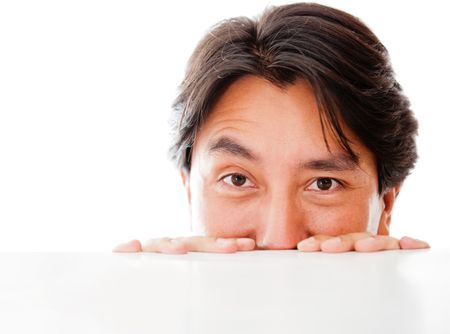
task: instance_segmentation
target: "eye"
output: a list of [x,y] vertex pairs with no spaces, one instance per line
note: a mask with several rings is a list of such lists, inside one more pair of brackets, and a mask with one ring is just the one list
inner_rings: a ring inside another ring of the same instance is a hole
[[[225,176],[222,178],[223,182],[224,182],[229,185],[235,187],[244,188],[253,187],[254,185],[247,177],[241,174],[237,173],[233,173]],[[246,185],[247,183],[247,186],[243,186]]]
[[324,177],[323,178],[319,178],[315,179],[313,183],[307,188],[308,190],[319,191],[331,191],[336,189],[342,186],[340,182],[332,178]]

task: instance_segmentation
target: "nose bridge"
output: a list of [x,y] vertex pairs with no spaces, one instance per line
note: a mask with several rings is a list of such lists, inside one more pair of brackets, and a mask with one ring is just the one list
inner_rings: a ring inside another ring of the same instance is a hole
[[278,187],[267,194],[261,209],[260,216],[261,221],[260,228],[257,239],[257,247],[264,249],[289,249],[296,248],[297,243],[301,240],[305,238],[306,233],[303,223],[303,215],[300,201],[298,199],[296,194],[286,188]]

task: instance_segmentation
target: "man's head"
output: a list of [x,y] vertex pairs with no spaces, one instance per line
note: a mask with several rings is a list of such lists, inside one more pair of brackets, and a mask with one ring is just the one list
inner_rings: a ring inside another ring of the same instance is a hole
[[328,7],[311,4],[293,4],[269,9],[256,21],[241,17],[220,22],[198,45],[189,61],[185,79],[180,86],[181,91],[175,102],[173,119],[174,143],[171,149],[172,157],[181,171],[189,198],[192,222],[198,232],[208,235],[231,237],[253,237],[260,248],[294,248],[298,241],[315,234],[338,234],[370,230],[374,233],[387,234],[393,202],[401,184],[412,168],[417,158],[415,140],[417,125],[400,86],[395,80],[386,49],[366,26],[353,16]]

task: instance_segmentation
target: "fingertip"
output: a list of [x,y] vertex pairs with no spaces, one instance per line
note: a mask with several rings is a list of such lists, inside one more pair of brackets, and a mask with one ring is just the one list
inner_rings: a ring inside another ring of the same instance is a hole
[[256,245],[256,243],[254,239],[248,238],[237,238],[236,241],[238,248],[238,250],[243,251],[249,251],[254,249]]
[[168,245],[167,249],[164,250],[164,253],[173,254],[184,254],[188,253],[189,250],[187,245],[183,240],[177,239],[171,239],[170,243]]
[[375,237],[371,236],[369,237],[358,240],[354,243],[354,247],[355,251],[360,252],[372,252],[379,251],[383,249],[380,243]]
[[216,251],[220,252],[225,253],[233,253],[238,251],[238,244],[236,240],[232,239],[231,239],[220,238],[216,239],[216,245],[220,248]]
[[430,248],[430,246],[427,242],[417,239],[412,238],[410,237],[404,236],[399,240],[400,248],[403,249],[419,249]]
[[189,251],[185,248],[166,248],[162,250],[161,249],[161,253],[167,254],[178,255],[187,254],[188,252]]
[[316,238],[312,237],[300,241],[297,245],[297,249],[300,251],[305,252],[311,252],[320,251],[320,243]]
[[343,247],[343,242],[342,238],[338,237],[333,237],[331,238],[326,240],[321,243],[320,247],[322,252],[324,252],[333,253],[346,251]]
[[115,252],[139,252],[142,250],[142,246],[139,240],[134,239],[125,243],[120,244],[114,248],[113,249],[112,251]]

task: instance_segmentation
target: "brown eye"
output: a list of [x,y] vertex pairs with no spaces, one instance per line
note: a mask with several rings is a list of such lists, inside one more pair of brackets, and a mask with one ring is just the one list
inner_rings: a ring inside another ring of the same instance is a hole
[[331,188],[332,184],[332,179],[328,178],[321,178],[316,181],[316,182],[318,189],[323,190],[329,190]]
[[323,192],[332,191],[337,189],[343,185],[340,182],[335,179],[327,177],[321,177],[314,180],[307,189],[308,190],[312,190],[318,192]]
[[[249,179],[245,176],[241,174],[235,173],[234,174],[230,174],[226,176],[223,178],[223,182],[224,182],[229,185],[235,187],[245,188],[252,187],[253,185]],[[250,185],[247,184],[250,183]]]
[[231,180],[233,184],[233,185],[241,187],[243,184],[245,184],[246,178],[245,176],[238,174],[234,174],[232,175],[231,176]]

